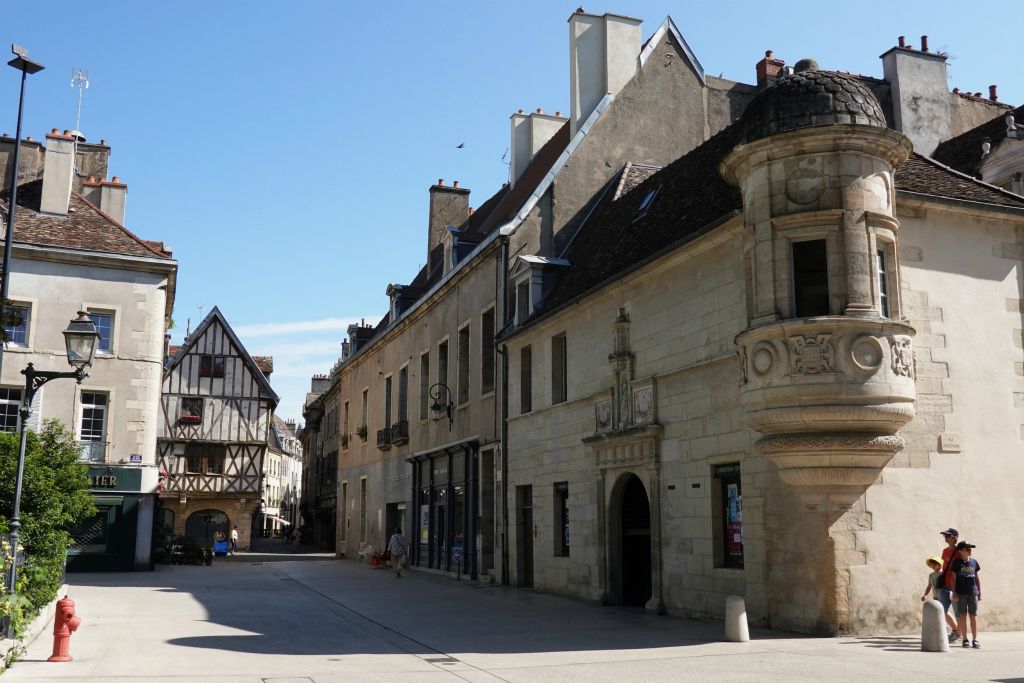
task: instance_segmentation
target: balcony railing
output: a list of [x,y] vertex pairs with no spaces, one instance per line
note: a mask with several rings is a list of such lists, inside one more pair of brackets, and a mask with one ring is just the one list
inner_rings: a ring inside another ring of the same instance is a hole
[[391,430],[391,444],[400,445],[408,442],[409,438],[408,420],[400,420],[392,425]]
[[386,427],[377,431],[377,447],[382,450],[386,450],[390,448],[392,443],[391,432],[391,427]]
[[80,457],[80,461],[89,462],[103,463],[106,459],[106,451],[108,443],[100,441],[79,441]]

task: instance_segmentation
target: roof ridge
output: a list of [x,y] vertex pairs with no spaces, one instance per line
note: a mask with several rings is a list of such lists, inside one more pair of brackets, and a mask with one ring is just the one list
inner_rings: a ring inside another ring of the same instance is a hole
[[169,259],[172,257],[160,252],[132,232],[116,220],[87,199],[77,191],[72,190],[71,194],[84,202],[97,213],[138,243],[161,258]]
[[959,177],[980,185],[992,190],[994,190],[1013,199],[1018,200],[1024,203],[1024,196],[1009,191],[999,186],[993,185],[975,177],[957,170],[938,161],[926,155],[915,152],[913,152],[914,155],[921,158],[942,170],[947,171]]

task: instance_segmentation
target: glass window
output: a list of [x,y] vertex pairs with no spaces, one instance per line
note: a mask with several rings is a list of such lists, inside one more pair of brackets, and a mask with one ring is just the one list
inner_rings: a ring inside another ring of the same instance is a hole
[[191,474],[223,474],[226,457],[226,446],[219,444],[208,444],[192,443],[188,445],[186,455],[187,467],[186,471]]
[[90,310],[88,315],[95,325],[100,336],[96,351],[109,353],[112,349],[112,336],[113,314],[108,312],[102,312]]
[[430,371],[429,352],[421,354],[420,362],[420,389],[419,420],[426,420],[429,416],[429,395],[430,379],[429,375]]
[[105,422],[107,407],[107,395],[103,393],[82,392],[82,417],[80,427],[80,439],[84,441],[103,441],[105,433]]
[[197,424],[202,422],[203,414],[203,399],[194,397],[183,397],[181,400],[181,410],[180,419],[181,423]]
[[829,315],[830,309],[828,282],[828,269],[826,239],[792,242],[793,275],[795,318]]
[[495,310],[492,308],[484,312],[482,317],[481,334],[481,393],[489,393],[495,389],[495,353],[494,346],[495,324]]
[[470,331],[468,324],[467,326],[458,331],[458,394],[457,401],[459,405],[469,401],[470,381],[469,375]]
[[520,360],[520,413],[524,414],[532,411],[532,347],[526,346],[521,349]]
[[19,414],[22,395],[22,389],[6,388],[0,388],[0,431],[5,431],[12,432],[17,431],[19,423]]
[[22,305],[14,305],[5,308],[5,314],[7,318],[4,322],[4,329],[11,344],[22,346],[27,346],[28,342],[28,333],[31,313],[30,307]]
[[886,258],[884,248],[877,250],[877,258],[876,262],[878,285],[878,293],[881,313],[883,317],[889,317],[890,314],[888,296],[888,283],[887,279],[888,275],[887,270]]
[[714,496],[718,499],[718,520],[714,526],[719,546],[716,550],[716,556],[720,559],[719,566],[738,568],[744,567],[743,554],[742,523],[742,495],[739,463],[714,465],[714,476],[719,487]]
[[439,344],[438,349],[438,357],[437,382],[447,386],[448,382],[448,342],[444,341]]
[[387,428],[391,426],[392,411],[392,377],[385,377],[384,394],[384,428]]
[[516,288],[516,309],[517,323],[521,323],[526,320],[530,313],[529,290],[529,281],[519,282]]
[[552,405],[567,401],[567,352],[566,337],[564,333],[554,337],[551,342],[552,352],[551,378],[552,382]]
[[225,373],[225,357],[218,355],[201,355],[199,377],[223,378]]
[[368,425],[368,390],[364,389],[362,393],[362,418],[361,427],[365,429]]
[[408,366],[401,368],[399,375],[397,416],[399,421],[407,421],[408,417]]

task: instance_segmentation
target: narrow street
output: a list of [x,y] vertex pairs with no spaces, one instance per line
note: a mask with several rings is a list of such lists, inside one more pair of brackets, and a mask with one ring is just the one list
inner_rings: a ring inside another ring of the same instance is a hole
[[83,625],[71,642],[72,663],[46,663],[52,642],[47,631],[3,677],[16,680],[312,682],[382,680],[534,681],[539,680],[767,680],[764,671],[772,671],[771,681],[866,680],[936,681],[965,676],[971,680],[1007,680],[1024,675],[1024,633],[986,633],[984,651],[953,651],[946,655],[921,653],[916,637],[816,639],[752,630],[752,643],[721,643],[722,625],[662,617],[521,590],[472,583],[409,570],[398,580],[390,571],[318,554],[242,554],[207,567],[161,566],[153,573],[75,574],[69,578]]

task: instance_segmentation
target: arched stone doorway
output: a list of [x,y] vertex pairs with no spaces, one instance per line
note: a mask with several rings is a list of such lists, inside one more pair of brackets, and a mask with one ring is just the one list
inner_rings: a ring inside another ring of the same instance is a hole
[[644,607],[652,596],[652,574],[651,515],[650,502],[644,484],[637,475],[630,473],[623,477],[616,516],[619,521],[618,539],[619,587],[617,592],[623,605]]
[[[187,518],[185,526],[185,535],[191,538],[201,545],[206,546],[212,545],[212,538],[216,531],[221,531],[230,538],[230,520],[224,512],[214,509],[203,509],[193,513]],[[209,516],[209,522],[206,521]]]

